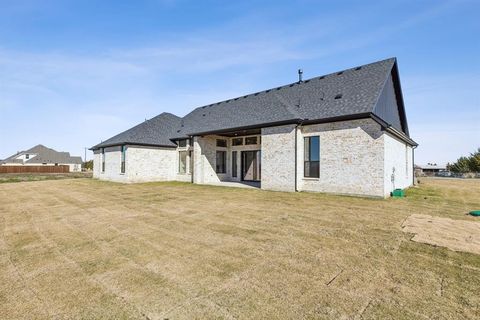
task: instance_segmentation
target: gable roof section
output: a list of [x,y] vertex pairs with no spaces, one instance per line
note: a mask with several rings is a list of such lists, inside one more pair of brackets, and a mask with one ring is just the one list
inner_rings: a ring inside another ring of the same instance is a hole
[[211,104],[197,108],[182,118],[169,114],[164,113],[150,120],[152,123],[143,123],[93,147],[93,151],[101,147],[123,144],[139,144],[176,147],[172,140],[187,138],[192,136],[238,129],[251,128],[289,123],[314,122],[325,122],[348,118],[365,118],[375,114],[386,124],[392,125],[376,108],[380,97],[391,76],[399,110],[400,125],[395,126],[408,137],[408,129],[403,104],[397,66],[395,57],[385,60],[338,72],[239,97]]
[[19,156],[25,154],[33,154],[37,155],[25,161],[25,163],[34,164],[51,163],[74,164],[81,164],[82,162],[81,157],[74,156],[70,156],[70,152],[59,152],[53,149],[47,147],[43,145],[39,144],[27,150],[19,152],[3,160],[2,163],[24,163],[16,159]]
[[93,150],[104,147],[126,144],[134,144],[152,146],[174,147],[177,145],[170,140],[170,138],[175,136],[176,132],[181,126],[181,118],[169,113],[163,113],[153,118],[145,121],[136,126],[121,133],[91,148]]

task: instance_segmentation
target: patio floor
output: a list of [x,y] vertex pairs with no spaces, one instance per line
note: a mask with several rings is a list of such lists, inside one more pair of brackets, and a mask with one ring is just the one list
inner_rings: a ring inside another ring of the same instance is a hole
[[211,183],[211,185],[221,186],[230,187],[246,188],[253,189],[259,189],[261,186],[261,182],[239,181],[220,181],[222,182],[215,183]]

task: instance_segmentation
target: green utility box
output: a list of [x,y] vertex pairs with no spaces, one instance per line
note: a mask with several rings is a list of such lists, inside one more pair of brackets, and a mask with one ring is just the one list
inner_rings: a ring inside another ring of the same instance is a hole
[[478,216],[476,217],[480,216],[480,210],[475,210],[473,211],[472,212],[471,210],[470,215],[474,216]]
[[401,197],[405,197],[405,193],[403,189],[396,189],[392,192],[392,196],[395,197],[399,198]]

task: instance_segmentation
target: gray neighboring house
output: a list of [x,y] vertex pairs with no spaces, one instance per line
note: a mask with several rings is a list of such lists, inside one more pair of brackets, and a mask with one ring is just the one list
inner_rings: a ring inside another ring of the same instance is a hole
[[169,113],[163,113],[92,147],[94,154],[94,178],[122,182],[169,181],[186,181],[199,184],[230,184],[225,182],[252,182],[263,189],[283,191],[314,191],[330,193],[385,197],[395,188],[407,188],[413,184],[413,149],[418,145],[410,138],[396,59],[385,60],[286,85],[279,87],[199,107],[182,118]]
[[59,152],[39,144],[27,150],[19,152],[5,159],[0,161],[0,165],[47,165],[51,166],[60,165],[69,165],[69,172],[81,172],[82,158],[78,156],[70,156],[70,153],[66,152]]

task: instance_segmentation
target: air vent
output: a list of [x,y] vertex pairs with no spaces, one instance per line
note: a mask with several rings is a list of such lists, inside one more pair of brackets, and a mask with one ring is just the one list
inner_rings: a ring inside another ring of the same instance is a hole
[[341,99],[342,98],[342,94],[338,94],[333,98],[336,99]]
[[357,70],[357,71],[362,69],[361,65],[360,67],[356,67],[355,70]]

